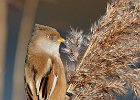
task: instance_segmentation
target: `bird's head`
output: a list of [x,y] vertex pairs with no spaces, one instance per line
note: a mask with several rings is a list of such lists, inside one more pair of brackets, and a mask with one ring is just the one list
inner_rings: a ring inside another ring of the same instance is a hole
[[32,44],[34,49],[40,51],[45,52],[51,55],[56,55],[58,54],[59,56],[59,49],[60,43],[65,41],[60,35],[58,31],[55,29],[51,27],[37,24],[35,30],[34,34],[31,40],[31,44]]

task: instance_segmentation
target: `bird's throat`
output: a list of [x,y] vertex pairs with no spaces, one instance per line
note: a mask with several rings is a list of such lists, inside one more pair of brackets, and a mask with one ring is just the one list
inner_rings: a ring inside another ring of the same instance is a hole
[[60,43],[57,43],[52,41],[40,39],[40,41],[39,39],[36,43],[35,41],[35,44],[31,43],[30,47],[31,45],[31,51],[34,52],[38,53],[41,52],[46,53],[51,56],[60,57],[59,49],[60,45]]

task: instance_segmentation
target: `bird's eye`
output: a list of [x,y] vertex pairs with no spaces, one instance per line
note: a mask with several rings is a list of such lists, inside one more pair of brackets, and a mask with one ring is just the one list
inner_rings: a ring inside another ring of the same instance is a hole
[[51,36],[47,36],[47,38],[51,39]]

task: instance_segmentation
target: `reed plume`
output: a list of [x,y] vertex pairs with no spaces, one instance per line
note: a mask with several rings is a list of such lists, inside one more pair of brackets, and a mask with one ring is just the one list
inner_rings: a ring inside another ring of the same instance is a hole
[[[107,10],[104,16],[99,20],[97,24],[91,27],[90,37],[89,39],[83,33],[84,32],[80,32],[72,30],[71,35],[66,40],[66,48],[62,50],[67,54],[70,59],[67,65],[69,69],[71,66],[75,66],[75,70],[71,72],[71,74],[68,81],[69,85],[67,92],[71,92],[73,94],[72,99],[75,100],[115,100],[118,95],[124,95],[128,92],[127,90],[131,88],[139,99],[140,95],[140,70],[136,64],[139,60],[140,56],[140,0],[116,0],[107,4]],[[81,54],[81,50],[85,52]],[[70,63],[75,63],[73,64]]]

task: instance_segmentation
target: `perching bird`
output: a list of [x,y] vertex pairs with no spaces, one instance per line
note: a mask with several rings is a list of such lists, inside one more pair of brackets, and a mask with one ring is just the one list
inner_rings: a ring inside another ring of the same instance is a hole
[[66,80],[64,67],[61,60],[59,52],[59,47],[61,42],[64,42],[64,39],[60,37],[60,36],[56,29],[50,27],[37,24],[35,30],[34,34],[31,39],[29,44],[26,58],[25,62],[25,87],[27,95],[27,100],[63,100],[65,99],[66,89]]

